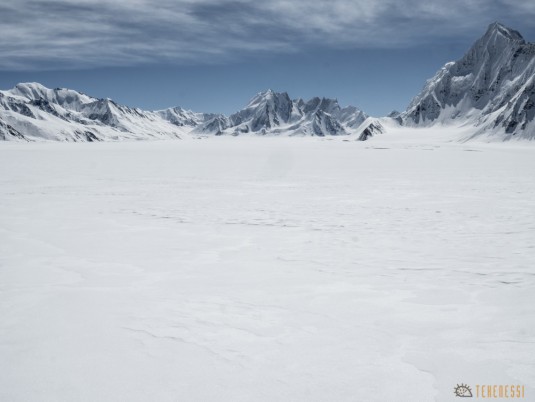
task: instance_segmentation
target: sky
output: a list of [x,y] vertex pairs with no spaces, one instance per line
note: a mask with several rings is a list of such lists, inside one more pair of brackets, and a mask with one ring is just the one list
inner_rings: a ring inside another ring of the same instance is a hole
[[291,98],[321,96],[336,98],[342,106],[352,104],[375,116],[384,115],[395,109],[403,110],[431,76],[445,63],[460,58],[493,21],[498,21],[521,32],[527,41],[535,41],[535,2],[520,2],[516,0],[331,0],[242,0],[40,0],[19,0],[0,4],[0,89],[8,89],[20,82],[39,82],[49,87],[67,87],[98,97],[109,97],[122,104],[151,110],[177,106],[197,111],[229,114],[240,109],[258,92],[270,89],[288,92]]

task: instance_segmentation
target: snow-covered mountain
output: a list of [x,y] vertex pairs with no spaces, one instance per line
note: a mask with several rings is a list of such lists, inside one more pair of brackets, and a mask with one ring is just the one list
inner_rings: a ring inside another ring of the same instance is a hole
[[220,118],[225,116],[209,113],[198,113],[183,109],[179,107],[175,107],[162,110],[154,112],[165,120],[179,127],[194,127],[198,126],[198,125],[216,118]]
[[386,118],[373,119],[354,106],[341,107],[335,99],[315,97],[309,100],[291,99],[286,92],[278,93],[271,90],[258,93],[245,108],[229,116],[219,114],[197,113],[176,107],[158,111],[146,111],[121,105],[109,99],[98,99],[70,89],[49,89],[37,83],[21,83],[10,90],[0,91],[0,140],[42,140],[85,141],[180,138],[186,135],[239,135],[250,134],[331,136],[353,134],[357,139],[364,140],[381,133],[391,124],[410,126],[448,125],[466,128],[472,137],[483,134],[493,134],[500,138],[520,138],[535,139],[535,43],[527,43],[518,32],[498,23],[492,23],[484,34],[460,60],[448,63],[430,80],[403,113],[393,112]]
[[150,139],[179,138],[215,115],[198,113],[175,108],[152,112],[120,105],[109,99],[97,99],[70,89],[49,89],[38,83],[23,83],[8,91],[0,91],[0,140],[20,139],[35,140],[88,141],[135,139]]
[[527,43],[519,32],[498,23],[492,23],[484,34],[460,60],[448,63],[431,79],[427,82],[421,93],[416,96],[405,112],[400,115],[403,124],[411,126],[427,126],[436,124],[471,125],[475,126],[474,135],[485,133],[503,135],[507,138],[514,136],[522,138],[535,139],[535,43]]
[[360,110],[353,106],[341,108],[336,100],[316,97],[309,100],[297,99],[292,100],[286,92],[280,93],[270,90],[256,94],[245,108],[233,114],[226,119],[219,117],[210,120],[195,129],[194,132],[201,133],[227,134],[238,135],[247,133],[266,134],[309,135],[323,136],[332,135],[344,135],[348,134],[361,125],[368,116]]
[[49,89],[37,83],[23,83],[8,91],[0,91],[0,140],[35,140],[92,141],[134,139],[151,139],[180,138],[187,134],[198,135],[244,134],[249,133],[261,134],[316,135],[320,136],[349,134],[359,127],[368,116],[358,109],[351,106],[342,109],[336,100],[323,98],[314,98],[306,102],[301,99],[291,100],[287,93],[276,93],[270,90],[256,95],[244,109],[228,117],[224,115],[192,112],[178,107],[157,111],[146,111],[121,105],[109,99],[97,99],[70,89]]

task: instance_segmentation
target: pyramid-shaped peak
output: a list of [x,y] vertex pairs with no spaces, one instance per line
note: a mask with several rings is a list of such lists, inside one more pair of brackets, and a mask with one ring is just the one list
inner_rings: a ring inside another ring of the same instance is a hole
[[466,69],[474,68],[475,65],[484,61],[487,53],[494,60],[499,60],[498,55],[502,54],[505,52],[513,51],[520,45],[524,45],[526,42],[518,31],[511,29],[500,23],[496,22],[490,24],[485,34],[479,39],[478,39],[463,58],[457,62],[445,66],[442,70],[446,74],[453,66],[457,65],[461,69],[458,74],[464,74],[470,72]]
[[485,37],[493,36],[497,35],[501,35],[501,36],[511,40],[524,40],[521,34],[517,31],[513,29],[509,28],[502,24],[498,22],[494,22],[489,25]]
[[280,101],[285,102],[289,102],[291,101],[288,94],[285,92],[279,93],[281,92],[276,92],[271,89],[261,92],[257,93],[249,102],[248,107],[256,107],[261,104],[263,104],[268,101],[269,103],[274,102]]

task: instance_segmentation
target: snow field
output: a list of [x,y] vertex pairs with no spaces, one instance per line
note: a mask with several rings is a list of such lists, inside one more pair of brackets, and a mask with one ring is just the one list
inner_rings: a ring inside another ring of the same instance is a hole
[[310,138],[213,138],[201,140],[109,143],[0,143],[0,363],[0,400],[14,401],[452,401],[455,384],[525,384],[527,396],[535,393],[535,280],[534,147],[529,144],[449,143],[419,134],[412,137],[379,136],[368,142]]

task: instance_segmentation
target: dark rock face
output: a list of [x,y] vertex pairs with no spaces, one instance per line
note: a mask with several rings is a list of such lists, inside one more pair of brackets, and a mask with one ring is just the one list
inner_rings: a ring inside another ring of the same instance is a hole
[[411,116],[412,120],[417,124],[426,120],[433,120],[437,119],[440,114],[442,108],[440,104],[432,97],[426,97],[414,107]]
[[339,122],[329,114],[321,110],[315,111],[312,127],[313,134],[318,136],[347,134]]
[[359,141],[365,141],[374,136],[380,134],[384,133],[384,127],[378,122],[372,122],[364,128],[358,138]]

